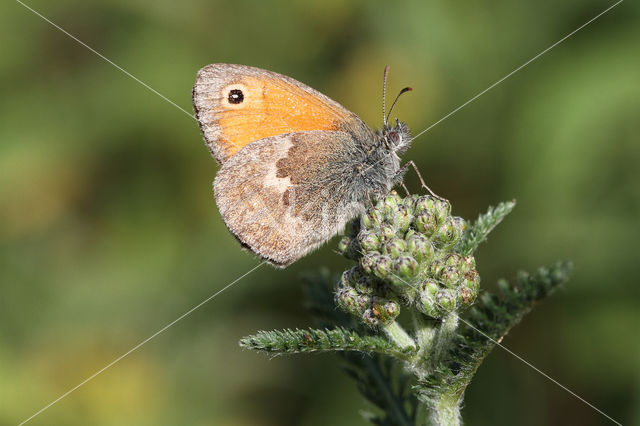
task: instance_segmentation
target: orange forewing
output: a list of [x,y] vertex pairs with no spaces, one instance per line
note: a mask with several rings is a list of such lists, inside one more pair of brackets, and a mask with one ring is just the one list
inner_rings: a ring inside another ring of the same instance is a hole
[[297,87],[282,81],[267,79],[245,78],[243,84],[248,90],[244,102],[237,108],[225,108],[224,103],[220,109],[218,123],[221,128],[222,136],[222,141],[226,146],[226,151],[230,157],[239,149],[249,143],[264,138],[287,133],[311,130],[336,130],[340,124],[333,110],[323,103],[316,100],[312,95]]
[[[215,64],[204,68],[200,73],[194,89],[194,106],[199,123],[212,153],[219,162],[223,163],[240,149],[250,143],[268,137],[288,133],[315,130],[338,130],[353,124],[354,120],[360,123],[359,118],[334,101],[297,81],[279,74],[250,67],[222,64]],[[242,91],[243,99],[241,103],[234,104],[229,101],[229,92],[234,89]]]

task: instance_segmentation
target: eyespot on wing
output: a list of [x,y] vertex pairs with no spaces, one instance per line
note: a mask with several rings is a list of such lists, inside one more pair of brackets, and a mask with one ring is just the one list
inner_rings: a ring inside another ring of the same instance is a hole
[[249,143],[272,136],[289,133],[314,130],[352,130],[359,131],[366,126],[358,117],[336,102],[317,91],[289,77],[266,70],[242,65],[222,64],[212,64],[201,69],[198,73],[193,90],[193,103],[196,116],[207,145],[215,158],[221,164]]

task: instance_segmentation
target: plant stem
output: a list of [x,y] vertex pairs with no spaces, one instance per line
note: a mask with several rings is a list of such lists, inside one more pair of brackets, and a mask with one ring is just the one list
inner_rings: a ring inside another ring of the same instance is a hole
[[422,314],[414,311],[413,314],[414,326],[415,334],[419,350],[415,355],[410,366],[412,371],[421,379],[426,377],[430,374],[431,366],[431,358],[434,340],[437,334],[433,321],[426,320]]
[[456,336],[456,332],[459,322],[459,317],[458,313],[454,311],[443,318],[435,338],[433,353],[432,366],[434,366],[441,361],[444,355],[451,345],[453,340]]
[[442,393],[433,403],[431,414],[431,421],[434,426],[457,426],[461,425],[460,404],[459,405],[460,397],[455,393]]
[[395,321],[389,323],[382,326],[382,329],[392,342],[393,342],[399,347],[404,350],[409,349],[416,349],[416,343],[400,325]]

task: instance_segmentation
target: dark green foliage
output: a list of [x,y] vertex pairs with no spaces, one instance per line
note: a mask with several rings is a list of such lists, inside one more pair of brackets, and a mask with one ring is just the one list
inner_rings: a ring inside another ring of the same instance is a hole
[[381,353],[401,358],[405,355],[397,347],[381,336],[361,335],[353,331],[338,327],[338,328],[322,330],[309,328],[308,329],[261,331],[254,335],[245,337],[240,340],[240,346],[249,349],[281,353],[300,353],[330,351],[357,351],[367,353]]
[[415,388],[419,398],[426,402],[430,402],[444,394],[453,395],[461,399],[466,388],[479,366],[487,355],[520,320],[533,308],[536,303],[551,293],[568,280],[572,266],[570,262],[559,262],[548,268],[539,268],[533,276],[521,271],[514,286],[503,279],[498,283],[502,293],[498,296],[486,292],[478,303],[472,308],[466,318],[462,320],[465,325],[460,331],[449,354],[430,376],[418,382]]
[[368,412],[362,414],[374,424],[387,426],[396,425],[415,425],[418,406],[418,401],[412,390],[413,376],[405,370],[391,358],[379,356],[361,356],[351,353],[344,357],[345,362],[344,367],[345,372],[355,380],[359,391],[368,400],[380,409],[380,413]]
[[[469,227],[462,219],[451,215],[451,207],[447,201],[427,196],[402,198],[393,192],[354,223],[350,232],[339,244],[340,251],[358,264],[341,275],[333,277],[325,270],[305,278],[306,307],[313,316],[316,328],[261,331],[240,341],[241,347],[273,353],[337,352],[343,361],[345,371],[355,380],[359,390],[379,410],[363,414],[375,425],[457,425],[461,423],[460,408],[465,390],[482,361],[496,345],[535,305],[568,279],[571,267],[570,263],[557,263],[548,268],[541,268],[532,275],[521,272],[513,285],[504,280],[499,281],[500,296],[485,292],[478,298],[480,278],[477,272],[473,252],[514,207],[515,202],[502,203],[483,214]],[[407,330],[396,320],[401,305],[403,310],[412,328]]]

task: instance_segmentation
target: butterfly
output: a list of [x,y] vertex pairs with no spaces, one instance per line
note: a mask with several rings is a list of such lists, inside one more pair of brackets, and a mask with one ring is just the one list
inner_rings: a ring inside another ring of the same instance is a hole
[[398,94],[388,114],[384,115],[384,91],[388,69],[385,69],[383,84],[383,128],[374,132],[356,115],[325,95],[294,79],[271,71],[243,65],[225,64],[210,64],[199,70],[192,92],[194,111],[206,144],[213,156],[221,165],[213,184],[215,199],[226,226],[242,245],[272,264],[281,267],[288,266],[343,230],[347,222],[364,212],[371,199],[384,196],[401,180],[410,162],[401,168],[399,155],[409,148],[411,137],[407,126],[397,120],[392,127],[387,120],[400,95],[412,89],[407,87]]

